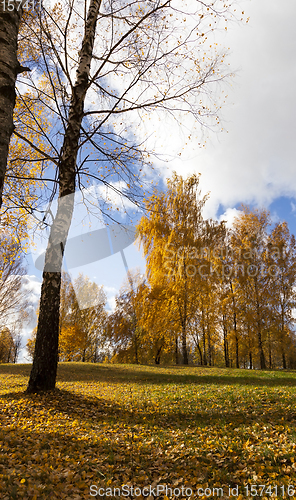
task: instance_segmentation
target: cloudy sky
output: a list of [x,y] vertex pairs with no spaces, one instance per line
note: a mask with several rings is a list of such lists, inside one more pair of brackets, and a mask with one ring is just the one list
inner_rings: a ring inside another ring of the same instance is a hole
[[[231,24],[223,41],[231,50],[230,64],[236,74],[231,87],[226,87],[228,95],[227,102],[222,111],[223,125],[226,131],[219,134],[210,134],[205,149],[195,151],[195,156],[185,161],[177,161],[173,163],[179,173],[201,172],[201,184],[204,191],[211,191],[211,196],[208,205],[208,215],[214,216],[241,203],[269,207],[274,216],[288,217],[292,230],[296,230],[294,219],[295,210],[296,178],[295,116],[296,108],[295,86],[296,80],[296,40],[294,22],[296,11],[296,3],[292,0],[286,0],[281,4],[264,0],[257,1],[251,0],[238,3],[250,18],[248,25]],[[187,150],[183,157],[191,155]]]
[[[291,232],[296,233],[296,129],[295,125],[296,107],[295,85],[296,81],[296,40],[294,24],[296,16],[296,0],[286,0],[280,3],[267,0],[247,0],[237,3],[250,19],[247,25],[236,23],[230,24],[226,33],[220,36],[220,42],[230,49],[229,63],[236,77],[223,88],[228,95],[227,101],[222,110],[222,119],[224,131],[218,134],[206,131],[206,147],[200,149],[197,139],[182,147],[182,155],[164,165],[155,164],[164,180],[174,170],[185,176],[194,172],[201,172],[202,193],[211,192],[205,211],[205,216],[232,219],[241,203],[270,209],[274,221],[287,219]],[[113,308],[115,295],[125,277],[125,264],[119,252],[100,261],[70,270],[74,278],[81,271],[98,283],[104,285],[109,301],[109,308]],[[37,303],[40,292],[41,274],[34,266],[35,257],[28,254],[29,265],[30,285]],[[144,260],[134,244],[123,250],[129,268],[140,267],[144,270]],[[180,147],[180,133],[173,127],[169,129],[161,124],[158,134],[171,149],[176,142]],[[30,326],[25,333],[26,338],[29,334]]]

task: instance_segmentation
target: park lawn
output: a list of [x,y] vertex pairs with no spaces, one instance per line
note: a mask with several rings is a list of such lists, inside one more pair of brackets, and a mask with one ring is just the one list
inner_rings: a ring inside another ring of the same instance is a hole
[[[24,395],[31,365],[0,365],[0,499],[90,499],[90,486],[94,495],[102,488],[96,498],[131,498],[131,487],[139,487],[133,492],[139,496],[145,486],[157,494],[156,485],[167,486],[167,497],[159,489],[157,498],[216,498],[231,499],[262,498],[296,498],[296,373],[291,371],[256,371],[195,367],[164,367],[75,363],[63,363],[59,365],[57,391],[38,395]],[[120,495],[111,496],[113,489],[127,485]],[[266,485],[264,490],[257,485]]]

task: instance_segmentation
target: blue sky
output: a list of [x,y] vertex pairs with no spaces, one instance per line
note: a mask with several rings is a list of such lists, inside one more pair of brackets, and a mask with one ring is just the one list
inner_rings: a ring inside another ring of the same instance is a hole
[[[296,129],[295,125],[296,107],[295,85],[296,81],[296,42],[294,22],[296,15],[296,0],[286,0],[284,4],[267,0],[244,0],[238,4],[251,19],[247,25],[232,23],[225,34],[219,34],[219,41],[230,49],[229,63],[236,76],[231,82],[221,87],[228,95],[222,114],[223,132],[218,134],[203,129],[203,136],[206,140],[205,148],[198,145],[200,137],[193,134],[188,144],[182,143],[182,133],[171,123],[167,124],[160,122],[156,131],[160,142],[164,143],[163,153],[176,153],[168,164],[156,159],[151,179],[162,183],[175,171],[184,176],[201,172],[200,183],[203,195],[210,190],[210,198],[205,209],[205,216],[231,220],[241,203],[269,209],[274,222],[286,220],[292,233],[296,233]],[[70,270],[74,277],[81,271],[99,284],[103,284],[107,293],[110,307],[114,306],[114,298],[125,277],[125,267],[119,252],[103,260]],[[30,285],[37,303],[42,274],[34,267],[32,255],[28,255]],[[135,246],[131,244],[124,251],[129,268],[141,267],[144,271],[144,259]],[[79,213],[73,234],[80,232]],[[88,228],[84,226],[82,232],[88,232]],[[28,328],[25,333],[26,339],[29,334]],[[177,153],[181,147],[181,156]]]

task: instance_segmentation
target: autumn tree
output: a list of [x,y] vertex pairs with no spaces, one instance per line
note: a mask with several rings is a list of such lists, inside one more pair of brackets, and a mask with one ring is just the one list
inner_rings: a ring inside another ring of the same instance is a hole
[[295,302],[293,287],[295,282],[295,238],[290,234],[286,223],[279,223],[270,231],[269,213],[265,210],[252,210],[244,206],[243,209],[236,219],[233,228],[225,232],[225,240],[215,257],[215,270],[217,271],[219,291],[218,295],[221,318],[221,328],[226,366],[232,366],[233,358],[237,368],[248,365],[250,369],[257,365],[256,359],[258,354],[260,368],[279,366],[279,359],[278,352],[281,352],[283,366],[286,367],[286,353],[289,345],[294,350],[292,339],[294,337],[292,312]]
[[9,329],[10,328],[5,327],[1,329],[0,334],[0,363],[8,363],[14,360],[14,343],[12,335]]
[[143,349],[142,359],[148,362],[152,361],[156,364],[160,364],[162,359],[178,364],[179,358],[179,352],[178,339],[179,335],[178,326],[178,322],[174,315],[174,310],[172,302],[169,298],[167,291],[160,286],[151,288],[146,282],[137,295],[137,303],[141,306],[139,322],[142,328],[142,345]]
[[291,335],[293,331],[293,326],[295,322],[293,315],[293,310],[296,305],[295,287],[296,279],[296,246],[294,234],[291,236],[287,223],[283,222],[276,225],[269,236],[268,241],[268,259],[267,261],[269,269],[274,275],[272,299],[271,300],[271,330],[274,329],[275,335],[275,339],[280,349],[282,360],[282,368],[287,369],[287,351],[291,344]]
[[[43,138],[40,134],[36,134],[36,116],[38,116],[38,123],[44,132],[49,131],[52,115],[46,107],[37,100],[35,93],[27,92],[21,96],[17,94],[14,112],[15,133],[11,137],[5,180],[2,196],[3,201],[0,213],[1,226],[8,228],[16,241],[21,241],[24,252],[28,246],[28,231],[34,228],[39,221],[32,215],[39,212],[44,202],[42,193],[46,192],[46,181],[42,179],[48,155],[52,153],[50,145],[45,143]],[[35,148],[19,137],[25,130],[27,141],[34,142]]]
[[[68,308],[68,312],[61,323],[61,334],[64,339],[67,336],[65,331],[63,335],[63,328],[70,328],[74,329],[74,334],[70,336],[68,331],[68,337],[76,338],[79,344],[79,348],[77,354],[77,358],[83,362],[87,361],[96,362],[98,357],[98,349],[102,347],[103,337],[107,315],[105,310],[106,300],[106,296],[102,287],[93,282],[86,276],[80,273],[77,278],[73,281],[73,288],[75,293],[72,297],[72,302],[67,304]],[[60,353],[62,353],[63,348],[61,344],[60,349]]]
[[236,252],[236,275],[240,288],[240,293],[245,301],[252,307],[252,311],[257,338],[261,369],[266,368],[266,362],[264,348],[264,324],[263,320],[264,312],[268,304],[268,296],[270,276],[265,271],[265,260],[267,229],[270,224],[268,211],[252,211],[245,206],[241,215],[236,218],[234,224],[234,229],[232,237],[232,244]]
[[[173,316],[178,326],[181,340],[183,363],[188,365],[188,349],[187,345],[188,335],[191,320],[195,316],[201,291],[203,276],[203,267],[207,268],[209,263],[202,254],[203,249],[213,244],[220,231],[220,225],[203,219],[202,210],[207,197],[202,197],[198,189],[199,183],[199,176],[193,175],[186,180],[175,174],[168,181],[168,188],[166,192],[159,193],[155,192],[146,202],[147,215],[142,218],[138,226],[138,230],[141,242],[147,262],[147,275],[151,289],[162,288],[163,303],[169,301]],[[209,322],[207,322],[208,338],[210,343],[210,331]],[[205,315],[209,314],[208,309]]]
[[116,298],[116,306],[114,312],[109,315],[107,328],[108,336],[113,346],[115,353],[116,359],[125,359],[131,362],[138,364],[140,360],[140,349],[143,342],[142,333],[143,329],[140,323],[141,313],[142,313],[141,290],[144,285],[144,278],[139,270],[128,271],[127,278],[121,287],[119,293]]

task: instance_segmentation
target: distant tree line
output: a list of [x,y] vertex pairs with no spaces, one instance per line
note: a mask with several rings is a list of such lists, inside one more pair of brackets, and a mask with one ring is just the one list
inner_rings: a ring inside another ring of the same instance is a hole
[[167,192],[156,192],[146,203],[147,214],[140,222],[138,229],[147,264],[147,280],[140,279],[138,275],[131,276],[116,300],[116,310],[109,318],[108,332],[115,349],[114,361],[142,363],[195,363],[205,366],[223,365],[227,367],[246,368],[296,368],[296,340],[294,326],[296,263],[296,244],[286,222],[278,223],[272,227],[268,211],[242,207],[230,230],[223,222],[203,219],[202,211],[207,197],[200,197],[199,177],[192,176],[185,180],[175,174],[168,182]]
[[[199,177],[194,175],[185,180],[174,174],[164,192],[155,192],[146,202],[146,214],[138,224],[138,234],[145,254],[147,268],[146,277],[138,271],[129,272],[126,279],[116,298],[116,306],[112,313],[106,313],[106,296],[102,289],[81,274],[72,285],[69,275],[63,274],[61,291],[59,361],[85,361],[96,362],[105,360],[122,363],[157,363],[184,364],[193,363],[204,366],[221,366],[253,369],[296,368],[296,339],[294,325],[296,265],[296,242],[285,221],[272,226],[268,211],[242,207],[230,228],[225,223],[203,218],[203,208],[208,196],[202,197],[199,188]],[[29,354],[34,355],[34,334],[28,343]]]
[[[106,326],[108,315],[105,309],[106,301],[106,296],[102,288],[96,284],[91,282],[89,278],[80,274],[72,285],[70,277],[67,273],[62,273],[62,279],[60,309],[59,355],[59,361],[67,361],[98,362],[104,360],[105,355],[106,341],[104,333]],[[37,326],[33,332],[32,337],[28,340],[27,347],[29,356],[33,359],[35,344]]]

